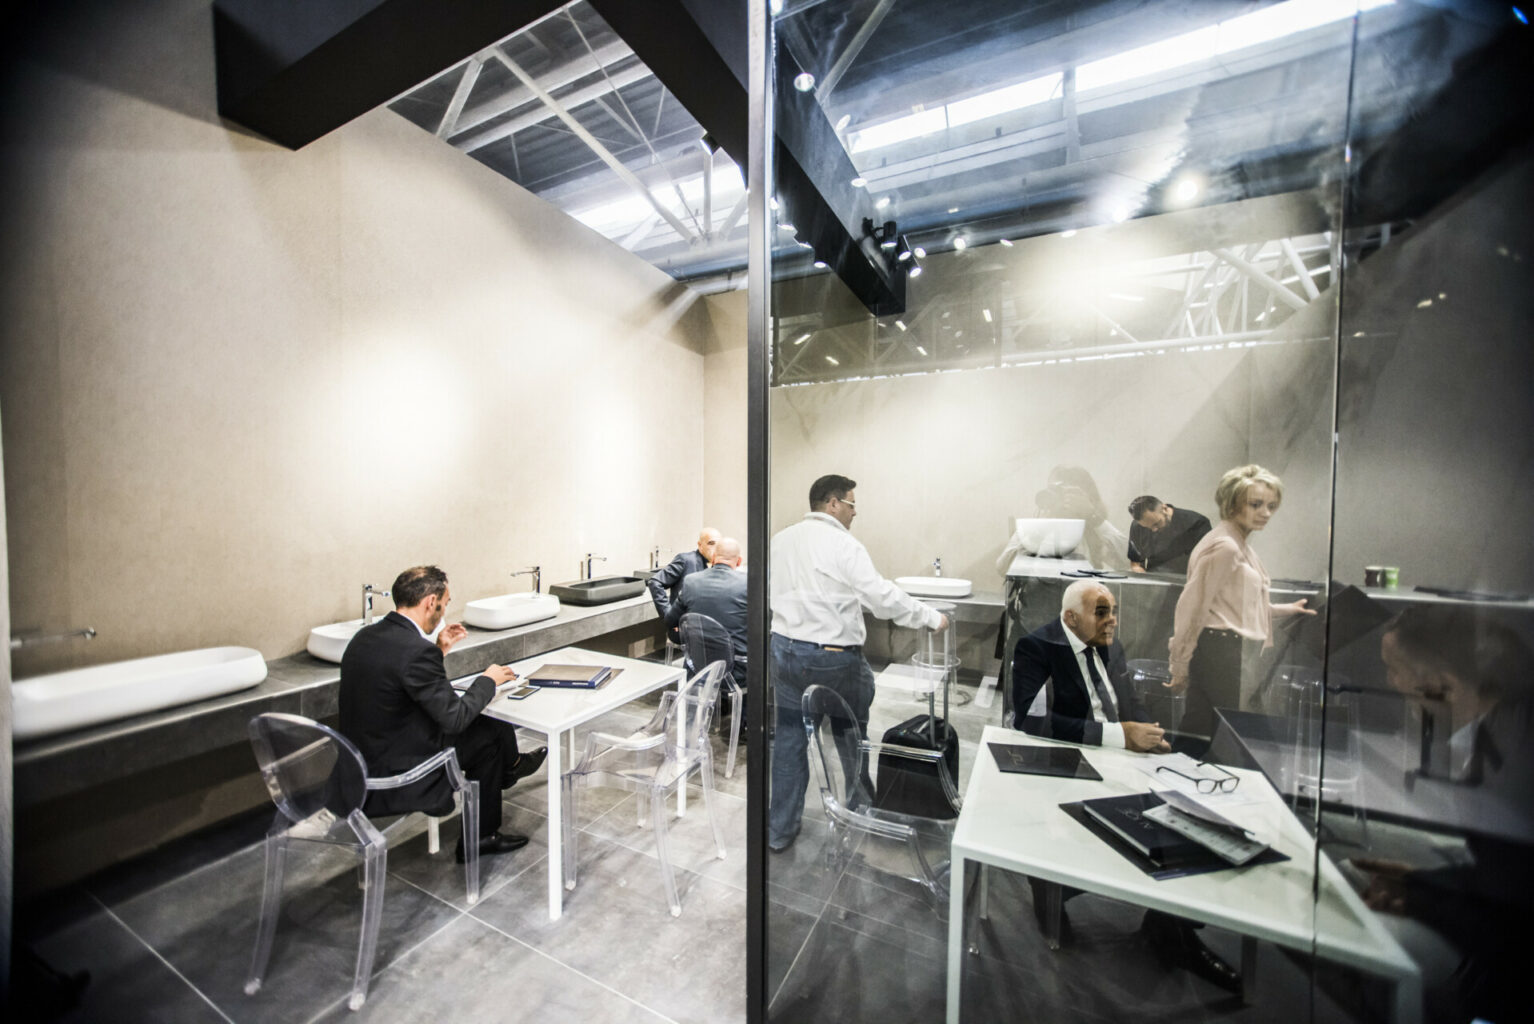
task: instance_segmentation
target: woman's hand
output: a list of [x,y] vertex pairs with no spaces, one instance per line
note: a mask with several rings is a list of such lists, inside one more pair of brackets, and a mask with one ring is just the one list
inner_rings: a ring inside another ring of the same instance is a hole
[[1301,599],[1291,603],[1272,606],[1272,612],[1276,615],[1283,617],[1301,614],[1308,615],[1316,615],[1317,611],[1306,607],[1308,599]]
[[1188,686],[1188,678],[1186,673],[1180,674],[1174,673],[1170,681],[1162,684],[1163,687],[1169,690],[1172,694],[1177,695],[1184,693]]

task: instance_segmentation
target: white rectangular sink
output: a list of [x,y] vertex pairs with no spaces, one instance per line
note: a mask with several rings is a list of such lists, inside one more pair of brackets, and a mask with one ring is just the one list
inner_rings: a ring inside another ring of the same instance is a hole
[[488,630],[503,630],[554,617],[559,612],[560,602],[557,597],[547,594],[529,593],[523,592],[482,599],[468,602],[463,620],[469,625]]
[[256,685],[266,678],[267,666],[259,651],[247,647],[227,646],[167,654],[77,669],[20,680],[13,683],[13,735],[16,740],[28,740],[242,690]]
[[918,576],[897,577],[894,582],[904,591],[914,596],[949,598],[969,597],[972,593],[972,582],[967,579],[952,577]]

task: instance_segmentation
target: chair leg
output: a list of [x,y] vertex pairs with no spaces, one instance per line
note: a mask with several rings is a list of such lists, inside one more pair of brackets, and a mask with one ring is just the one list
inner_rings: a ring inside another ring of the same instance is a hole
[[268,963],[280,908],[288,841],[285,834],[268,835],[265,844],[265,869],[263,893],[256,945],[245,989],[246,995],[252,995],[261,989]]
[[[724,859],[726,854],[721,831],[715,814],[714,803],[714,784],[711,757],[705,757],[701,764],[700,769],[705,810],[714,834],[716,845],[716,859]],[[685,777],[682,784],[686,783]]]
[[[667,824],[666,789],[657,787],[651,794],[651,805],[653,828],[656,837],[657,851],[671,913],[673,917],[679,916],[681,911],[672,865],[670,861]],[[680,784],[685,785],[685,776]]]
[[480,897],[479,830],[479,796],[482,783],[476,780],[468,780],[466,789],[458,794],[461,818],[461,840],[465,854],[466,888],[466,901],[471,906],[477,903]]
[[348,1005],[351,1010],[358,1010],[365,1002],[376,949],[385,888],[387,847],[384,843],[366,848],[364,855],[364,869],[366,881],[363,897],[363,919],[352,992]]
[[745,692],[737,688],[731,688],[731,708],[732,714],[731,735],[725,776],[733,779],[737,758],[737,754],[741,732]]

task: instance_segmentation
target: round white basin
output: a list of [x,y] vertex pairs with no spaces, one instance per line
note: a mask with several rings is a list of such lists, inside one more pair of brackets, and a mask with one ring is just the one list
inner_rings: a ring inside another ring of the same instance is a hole
[[559,599],[553,595],[522,592],[477,600],[468,602],[463,620],[469,625],[488,630],[503,630],[553,617],[558,614],[560,607]]
[[1027,554],[1044,557],[1064,557],[1074,551],[1081,542],[1085,528],[1085,519],[1017,518],[1016,523],[1015,540]]
[[952,598],[969,597],[972,592],[972,582],[967,579],[952,577],[917,576],[895,578],[896,585],[906,592],[914,596]]
[[267,666],[259,651],[247,647],[229,646],[173,653],[77,669],[13,682],[13,735],[16,740],[26,740],[230,693],[257,685],[267,676]]

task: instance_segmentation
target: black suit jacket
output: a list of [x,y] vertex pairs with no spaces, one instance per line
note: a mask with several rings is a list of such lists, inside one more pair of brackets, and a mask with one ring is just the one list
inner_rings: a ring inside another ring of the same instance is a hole
[[[1013,703],[1015,727],[1038,736],[1091,745],[1102,745],[1102,723],[1092,719],[1089,692],[1090,680],[1084,679],[1060,619],[1056,619],[1018,641],[1013,660]],[[1107,669],[1107,680],[1113,691],[1120,721],[1146,721],[1145,709],[1131,688],[1122,646],[1115,640],[1107,649],[1097,648]],[[1040,690],[1047,692],[1044,714],[1032,717],[1028,713]]]
[[659,617],[665,621],[671,603],[676,600],[683,579],[692,574],[704,571],[709,565],[695,548],[679,554],[646,583]]
[[1190,510],[1174,506],[1171,521],[1159,531],[1153,532],[1135,523],[1130,526],[1130,560],[1142,564],[1149,571],[1169,573],[1186,573],[1190,554],[1196,545],[1211,528],[1210,522],[1205,516]]
[[[495,683],[487,676],[479,676],[460,697],[448,681],[441,650],[421,635],[413,622],[396,612],[392,612],[357,633],[349,643],[342,658],[339,699],[340,731],[362,752],[370,777],[387,776],[404,772],[444,749],[455,735],[466,729],[495,695]],[[452,792],[444,771],[435,772],[409,787],[371,792],[364,810],[370,814],[392,814],[415,810],[446,812],[452,806]]]

